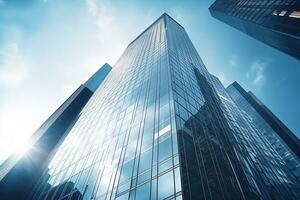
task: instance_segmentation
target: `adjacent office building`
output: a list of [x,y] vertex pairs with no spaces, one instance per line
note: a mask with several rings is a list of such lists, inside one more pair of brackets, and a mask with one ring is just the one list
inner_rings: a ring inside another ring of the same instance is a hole
[[298,59],[300,59],[300,1],[296,0],[276,0],[272,1],[260,0],[216,0],[209,9],[213,17],[231,26],[268,45],[277,49]]
[[132,199],[217,199],[299,199],[300,183],[288,167],[281,156],[276,151],[246,114],[235,103],[217,77],[210,74],[207,70],[183,27],[168,15],[164,14],[129,44],[109,74],[87,103],[54,154],[46,169],[28,199],[98,200],[111,199],[123,200]]
[[4,200],[25,199],[34,188],[35,185],[47,167],[48,161],[51,160],[55,150],[63,140],[80,116],[80,113],[83,108],[95,91],[100,85],[111,69],[109,65],[105,64],[90,78],[73,93],[41,126],[33,135],[30,139],[29,144],[31,147],[25,154],[15,153],[8,158],[0,167],[0,199]]
[[250,117],[253,123],[257,126],[273,147],[283,159],[287,165],[298,178],[300,181],[300,140],[293,134],[291,130],[282,123],[252,92],[246,92],[236,81],[226,88],[227,91],[242,111],[246,112]]

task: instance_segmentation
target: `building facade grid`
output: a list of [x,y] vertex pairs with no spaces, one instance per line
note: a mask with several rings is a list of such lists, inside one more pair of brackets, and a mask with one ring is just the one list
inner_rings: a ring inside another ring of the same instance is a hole
[[[284,199],[280,194],[285,193],[292,199],[296,199],[298,183],[284,167],[281,159],[275,151],[270,151],[264,139],[260,137],[257,131],[243,115],[231,99],[221,94],[227,94],[220,82],[209,74],[183,27],[166,14],[164,14],[131,43],[124,52],[100,87],[96,91],[81,113],[79,118],[62,144],[57,150],[47,170],[33,193],[33,199],[95,199],[99,200],[110,199],[124,200],[129,199],[230,199],[234,196],[238,199],[272,199],[275,195],[279,199]],[[254,143],[261,147],[254,147]]]

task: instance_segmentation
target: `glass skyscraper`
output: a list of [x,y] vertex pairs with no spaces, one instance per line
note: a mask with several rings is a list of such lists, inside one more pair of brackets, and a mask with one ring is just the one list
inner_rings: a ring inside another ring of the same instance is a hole
[[28,199],[98,200],[157,199],[217,199],[300,199],[300,184],[281,157],[251,121],[234,102],[219,80],[208,72],[187,34],[184,28],[168,15],[164,14],[129,44],[106,78],[92,96],[69,131],[67,136],[55,151],[53,158]]
[[252,121],[260,130],[265,136],[272,146],[279,154],[282,157],[286,164],[298,178],[300,181],[300,158],[299,160],[300,152],[300,141],[275,115],[251,92],[246,92],[236,81],[226,88],[227,91],[242,111],[246,112],[248,114]]
[[52,157],[55,150],[63,140],[80,115],[81,111],[95,91],[99,86],[111,70],[111,66],[105,64],[95,73],[70,96],[38,129],[30,138],[28,146],[32,147],[26,152],[17,152],[11,155],[0,167],[0,200],[6,200],[25,199],[34,188],[35,185],[47,167],[48,162]]
[[216,0],[209,9],[213,17],[233,27],[266,44],[292,56],[300,60],[300,0],[274,0],[270,1],[262,0]]

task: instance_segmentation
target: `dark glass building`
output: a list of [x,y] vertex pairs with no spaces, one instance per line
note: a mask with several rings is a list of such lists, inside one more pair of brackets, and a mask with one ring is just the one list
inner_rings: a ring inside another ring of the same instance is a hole
[[89,100],[59,146],[28,199],[98,200],[157,199],[208,199],[250,199],[299,199],[300,184],[281,157],[241,109],[236,105],[219,80],[208,72],[187,34],[184,28],[168,15],[164,14],[129,44],[105,80]]
[[31,148],[25,154],[15,153],[8,158],[0,167],[0,199],[3,200],[25,199],[34,188],[35,185],[47,167],[48,163],[51,159],[55,149],[58,147],[80,116],[80,112],[112,68],[107,64],[105,64],[89,79],[74,92],[41,126],[32,136],[29,141]]
[[278,153],[282,157],[286,164],[300,180],[300,158],[299,160],[300,152],[300,141],[291,131],[251,92],[246,92],[236,81],[226,88],[227,91],[239,107],[243,111],[248,114],[252,122],[256,125],[272,146]]
[[221,21],[233,27],[266,44],[292,56],[300,60],[300,0],[275,0],[271,1],[261,0],[216,0],[209,9],[212,16]]

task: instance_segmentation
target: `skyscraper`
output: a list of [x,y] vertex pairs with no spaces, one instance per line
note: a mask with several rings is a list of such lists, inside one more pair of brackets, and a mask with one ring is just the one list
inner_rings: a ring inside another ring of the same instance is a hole
[[31,146],[27,153],[23,152],[14,153],[0,166],[0,199],[25,199],[28,194],[33,190],[34,186],[37,182],[47,166],[48,162],[51,158],[54,150],[61,143],[80,115],[80,113],[83,108],[95,91],[100,85],[111,69],[111,65],[105,64],[90,78],[73,93],[41,126],[31,137],[28,145],[32,145]]
[[233,27],[266,44],[292,56],[300,60],[300,1],[296,0],[278,0],[274,1],[256,0],[216,0],[209,9],[213,17]]
[[299,199],[299,182],[287,167],[282,159],[252,122],[238,107],[231,98],[219,80],[208,72],[183,27],[168,15],[164,14],[129,44],[101,86],[97,89],[84,108],[62,143],[56,150],[53,158],[28,199],[95,199],[99,200],[108,199],[124,200],[129,199],[264,199]]
[[288,167],[292,170],[295,175],[300,179],[300,140],[265,106],[252,92],[246,92],[236,81],[226,88],[227,91],[239,107],[250,116],[253,123],[257,125],[257,126],[265,136],[271,144],[272,146],[279,154],[283,159]]

